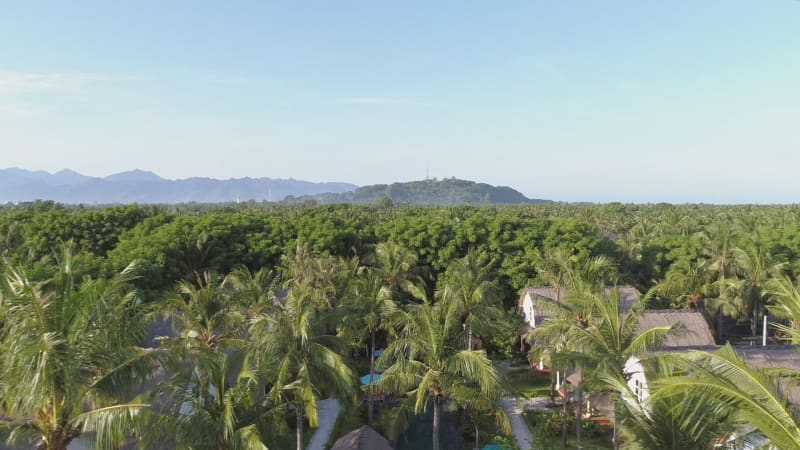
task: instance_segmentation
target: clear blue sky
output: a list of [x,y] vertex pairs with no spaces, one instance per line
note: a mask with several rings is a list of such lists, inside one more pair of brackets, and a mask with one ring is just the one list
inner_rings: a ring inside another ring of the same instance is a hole
[[432,177],[455,177],[513,186],[529,196],[569,201],[698,202],[800,202],[800,2],[794,0],[646,1],[396,1],[241,2],[159,1],[102,1],[5,2],[0,17],[0,167],[15,166],[52,171],[67,167],[95,176],[135,168],[150,169],[168,178],[261,176],[368,184],[424,178],[427,168]]

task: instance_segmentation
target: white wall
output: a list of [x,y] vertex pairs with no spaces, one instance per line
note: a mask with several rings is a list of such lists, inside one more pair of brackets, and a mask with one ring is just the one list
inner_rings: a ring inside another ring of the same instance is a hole
[[526,323],[532,328],[536,327],[535,315],[535,311],[532,298],[530,293],[526,293],[522,305],[522,310],[524,317]]
[[643,401],[649,396],[649,392],[643,366],[638,358],[632,357],[627,362],[624,368],[624,373],[630,376],[628,383],[631,390],[639,399],[639,401]]

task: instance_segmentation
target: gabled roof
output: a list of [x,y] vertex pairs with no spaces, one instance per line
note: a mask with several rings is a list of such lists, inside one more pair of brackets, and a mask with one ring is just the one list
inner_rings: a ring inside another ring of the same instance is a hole
[[386,439],[367,425],[363,426],[346,434],[336,441],[331,450],[393,450]]
[[518,304],[520,307],[523,303],[526,295],[530,294],[532,299],[535,301],[539,298],[546,298],[552,300],[563,301],[566,295],[563,288],[559,294],[559,298],[556,300],[556,290],[551,287],[530,287],[523,290],[520,297]]
[[[526,295],[530,294],[535,305],[538,298],[545,298],[554,301],[563,301],[569,294],[566,289],[562,289],[559,293],[557,300],[556,295],[556,290],[551,287],[546,287],[530,287],[523,290],[518,302],[519,308],[523,305]],[[609,295],[614,288],[618,289],[620,297],[620,301],[623,313],[629,311],[632,306],[640,301],[641,295],[639,291],[634,287],[625,285],[620,286],[606,287],[604,290],[605,295]]]
[[639,318],[638,325],[639,333],[653,328],[665,326],[671,326],[679,324],[683,329],[668,336],[663,344],[663,347],[710,346],[714,345],[715,341],[706,321],[702,314],[698,312],[679,310],[648,310]]

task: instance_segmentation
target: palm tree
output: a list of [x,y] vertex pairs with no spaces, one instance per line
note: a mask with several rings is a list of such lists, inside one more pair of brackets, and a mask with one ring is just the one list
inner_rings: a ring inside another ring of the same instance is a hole
[[729,301],[727,305],[730,312],[750,319],[752,337],[757,337],[758,317],[763,308],[763,298],[768,292],[766,288],[769,280],[780,275],[785,264],[781,262],[776,262],[773,256],[760,240],[749,240],[744,248],[734,248],[735,277],[727,280],[725,290]]
[[499,395],[501,387],[498,375],[491,362],[483,351],[461,350],[455,341],[459,324],[443,307],[425,302],[406,315],[401,335],[391,342],[379,360],[379,365],[387,367],[379,383],[392,392],[408,392],[408,408],[419,414],[431,402],[433,406],[433,431],[432,444],[434,450],[440,450],[439,430],[442,403],[450,399],[461,405],[482,405],[494,402]]
[[221,349],[196,351],[186,355],[179,361],[183,364],[174,367],[171,376],[159,384],[153,393],[154,403],[161,405],[156,420],[147,429],[145,442],[152,448],[171,446],[177,448],[219,450],[266,450],[270,431],[279,429],[281,415],[285,413],[285,405],[271,403],[264,393],[262,381],[264,377],[250,366],[244,347],[229,347]]
[[326,335],[322,329],[320,307],[313,287],[304,282],[296,281],[291,283],[284,303],[278,305],[272,314],[259,314],[252,322],[250,329],[258,367],[267,372],[272,383],[267,394],[268,401],[274,404],[287,403],[294,407],[296,418],[296,450],[303,450],[303,420],[306,413],[312,428],[318,425],[317,406],[322,395],[331,395],[340,399],[348,398],[355,390],[355,376],[340,354],[341,344],[336,336]]
[[707,260],[701,260],[695,263],[688,263],[680,262],[672,265],[666,275],[665,279],[660,281],[651,289],[650,293],[676,300],[680,303],[680,308],[693,309],[698,309],[705,312],[705,301],[711,291],[711,282],[708,264]]
[[376,335],[379,331],[391,328],[393,316],[397,313],[397,308],[392,298],[391,289],[386,285],[383,277],[375,271],[370,271],[356,281],[352,292],[344,305],[344,314],[341,327],[341,334],[350,337],[359,342],[363,342],[364,337],[369,338],[370,348],[370,383],[368,387],[368,423],[372,425],[373,418],[375,359],[375,350]]
[[663,358],[645,358],[641,361],[650,384],[650,396],[643,398],[636,394],[624,380],[613,377],[602,377],[605,384],[613,388],[620,396],[619,406],[621,433],[625,449],[708,450],[720,442],[720,436],[724,436],[732,431],[730,420],[733,411],[715,399],[698,391],[677,393],[671,396],[659,395],[653,386],[661,380],[675,375],[677,367]]
[[204,449],[265,449],[267,418],[272,417],[279,408],[271,406],[263,394],[263,378],[250,368],[246,358],[247,340],[247,318],[271,304],[274,277],[267,271],[252,273],[243,268],[224,278],[207,273],[197,276],[195,283],[178,282],[177,295],[167,300],[164,312],[172,321],[177,336],[161,338],[161,346],[170,356],[164,360],[171,376],[161,382],[152,393],[153,403],[159,405],[159,414],[146,429],[147,442],[152,446],[163,446],[169,443],[179,448]]
[[718,343],[723,343],[723,308],[726,297],[727,280],[731,273],[735,257],[734,252],[737,235],[735,229],[723,220],[718,220],[698,234],[704,255],[709,260],[709,268],[718,291],[717,301],[713,302],[716,310],[716,338]]
[[233,292],[227,287],[224,279],[207,272],[197,276],[195,282],[180,281],[176,287],[177,295],[166,300],[163,310],[165,315],[172,319],[173,327],[178,333],[177,339],[168,340],[170,346],[178,345],[187,349],[201,349],[215,351],[220,349],[232,339],[244,344],[246,329],[246,317],[234,302]]
[[284,282],[282,287],[288,291],[293,285],[310,287],[308,294],[319,308],[328,310],[334,307],[333,301],[337,291],[337,286],[343,267],[347,270],[352,268],[350,264],[343,264],[332,257],[321,257],[312,253],[309,247],[298,242],[296,249],[293,253],[284,255],[281,259],[281,275]]
[[[557,319],[547,322],[540,328],[534,331],[534,335],[549,339],[555,334],[565,334],[570,349],[550,356],[552,361],[561,366],[572,364],[584,369],[591,369],[596,376],[602,375],[601,380],[612,378],[627,381],[631,375],[624,370],[631,358],[640,358],[649,350],[660,345],[673,328],[669,327],[656,327],[639,333],[638,320],[644,311],[643,304],[635,305],[630,311],[623,312],[618,289],[613,289],[609,292],[583,292],[578,296],[573,297],[572,302],[589,313],[587,326],[577,326],[568,319]],[[616,449],[620,441],[616,433],[612,442]]]
[[[548,311],[552,316],[561,320],[549,323],[547,328],[534,333],[531,337],[539,342],[540,348],[530,354],[531,358],[540,357],[543,349],[548,347],[556,353],[569,347],[569,342],[564,343],[563,336],[572,327],[588,327],[591,314],[591,304],[583,300],[590,291],[604,289],[605,276],[614,268],[613,262],[604,257],[579,257],[564,249],[559,249],[554,251],[545,253],[539,275],[555,289],[555,301],[541,300],[543,309]],[[581,369],[579,382],[576,390],[577,398],[577,409],[576,428],[577,440],[580,441],[582,430],[582,408],[583,372]],[[567,403],[565,390],[562,445],[566,447]],[[568,288],[570,293],[564,295]]]
[[606,278],[616,270],[612,261],[603,256],[590,257],[577,255],[573,251],[563,248],[557,248],[545,252],[538,257],[538,276],[541,281],[554,289],[557,303],[561,303],[568,290],[581,290],[602,287]]
[[773,324],[774,327],[787,335],[792,344],[796,344],[800,343],[800,290],[787,275],[782,275],[771,280],[768,284],[768,293],[776,300],[775,304],[767,307],[772,314],[781,319],[789,320],[789,325]]
[[553,288],[555,292],[555,299],[558,303],[562,300],[563,294],[571,280],[574,272],[574,268],[577,263],[577,257],[569,250],[562,248],[558,248],[543,252],[537,256],[538,275],[539,279],[549,286]]
[[375,267],[384,279],[384,283],[391,291],[394,297],[398,294],[398,290],[408,288],[417,261],[417,257],[413,252],[399,244],[390,242],[378,244],[375,249],[374,260]]
[[779,384],[780,377],[797,375],[786,371],[753,368],[746,363],[729,344],[715,353],[696,351],[672,359],[672,364],[682,364],[681,368],[689,374],[677,377],[669,377],[659,381],[657,393],[664,396],[681,395],[690,392],[705,396],[734,411],[737,423],[753,425],[768,439],[774,448],[787,449],[800,448],[800,429],[797,418]]
[[249,270],[245,267],[241,267],[236,269],[227,276],[223,282],[223,286],[229,286],[233,288],[232,298],[238,306],[243,307],[248,316],[264,310],[269,310],[274,304],[280,292],[280,278],[274,271],[267,268],[262,268],[254,272]]
[[448,310],[449,314],[453,314],[460,322],[467,335],[466,350],[473,350],[473,329],[477,326],[483,329],[478,331],[488,330],[493,322],[499,319],[501,312],[495,305],[496,297],[491,275],[492,261],[485,263],[486,257],[485,253],[469,250],[464,258],[454,261],[444,277],[444,286],[439,293],[440,299]]
[[27,441],[34,449],[65,450],[72,441],[87,432],[93,432],[97,447],[108,448],[129,438],[128,425],[149,406],[133,399],[131,390],[153,370],[154,354],[139,347],[146,333],[145,309],[128,283],[135,278],[135,266],[131,265],[111,279],[77,281],[73,275],[74,261],[70,245],[62,249],[57,275],[43,282],[35,282],[28,279],[22,269],[7,268],[0,294],[0,317],[4,318],[0,332],[0,427],[10,429],[10,441]]

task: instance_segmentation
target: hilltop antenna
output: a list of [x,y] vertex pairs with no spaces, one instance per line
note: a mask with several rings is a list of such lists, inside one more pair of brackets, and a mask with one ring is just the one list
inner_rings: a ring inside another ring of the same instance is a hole
[[236,199],[237,204],[238,204],[242,203],[240,201],[240,196],[241,195],[237,194],[237,201]]
[[430,169],[426,168],[426,176],[425,180],[428,181],[430,179],[429,176],[429,170]]
[[268,192],[268,202],[272,203],[272,192],[271,187],[269,187]]

